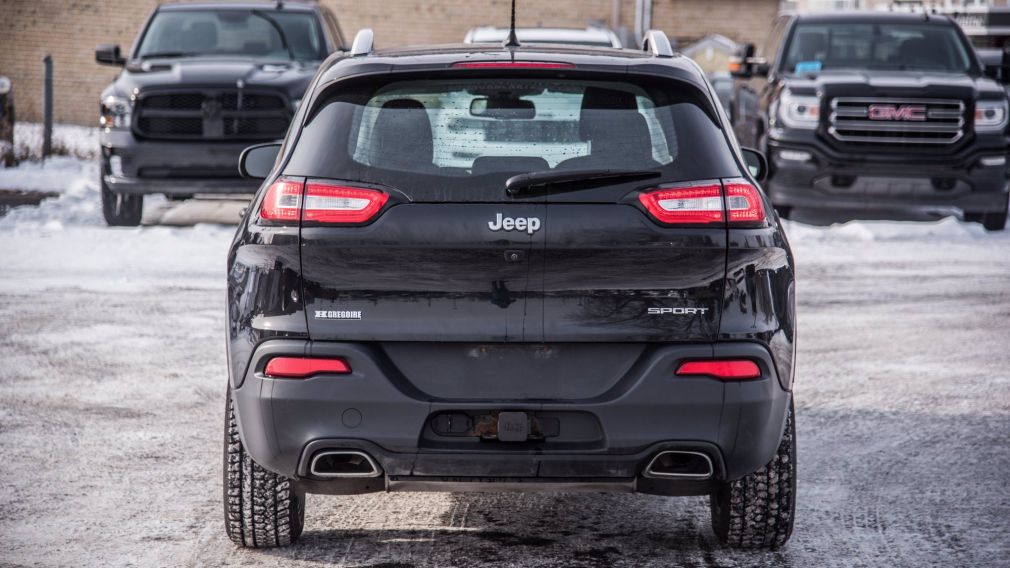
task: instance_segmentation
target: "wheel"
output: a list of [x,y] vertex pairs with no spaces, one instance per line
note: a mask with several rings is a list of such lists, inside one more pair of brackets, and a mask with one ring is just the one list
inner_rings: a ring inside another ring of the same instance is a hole
[[166,198],[171,201],[183,201],[188,200],[193,198],[195,196],[192,194],[165,194]]
[[112,192],[102,178],[100,182],[103,214],[108,226],[137,226],[141,223],[143,206],[143,195],[128,195]]
[[987,231],[1001,231],[1005,229],[1007,223],[1008,213],[1005,211],[1001,213],[986,213],[981,215],[981,222]]
[[710,504],[713,529],[719,539],[732,548],[764,548],[773,549],[783,546],[788,540],[792,532],[795,508],[796,488],[796,452],[794,411],[791,402],[783,436],[776,454],[769,463],[754,473],[734,482],[722,483],[718,490],[710,496]]
[[792,211],[792,207],[784,206],[776,206],[775,209],[778,215],[782,219],[789,219]]
[[224,492],[223,496],[226,531],[230,539],[237,545],[252,548],[269,548],[287,546],[297,541],[303,530],[305,494],[296,489],[291,479],[273,473],[261,467],[246,453],[240,438],[230,388],[227,396],[224,441]]

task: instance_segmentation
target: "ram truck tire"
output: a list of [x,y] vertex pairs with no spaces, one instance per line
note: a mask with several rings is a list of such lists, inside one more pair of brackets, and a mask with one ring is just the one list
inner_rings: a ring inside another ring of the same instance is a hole
[[107,185],[104,180],[100,180],[102,208],[104,217],[109,226],[137,226],[141,223],[143,207],[143,195],[129,195],[113,192]]
[[1001,213],[987,213],[982,216],[982,223],[984,228],[988,231],[1001,231],[1005,229],[1007,223],[1008,213],[1004,211]]
[[710,496],[710,501],[713,529],[720,541],[732,548],[749,549],[775,549],[785,544],[790,537],[793,527],[796,497],[796,449],[794,411],[791,403],[783,435],[777,453],[768,464],[757,471],[733,482],[722,483],[717,491]]
[[224,503],[225,523],[228,536],[237,545],[249,548],[268,548],[288,546],[299,539],[304,525],[304,493],[297,490],[290,479],[271,472],[260,466],[246,453],[240,437],[230,390],[227,399],[224,445]]

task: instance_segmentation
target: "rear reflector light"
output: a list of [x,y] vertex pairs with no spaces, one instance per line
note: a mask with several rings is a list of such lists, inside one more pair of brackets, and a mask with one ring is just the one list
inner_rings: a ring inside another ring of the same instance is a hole
[[453,64],[453,68],[482,69],[559,69],[574,68],[576,65],[569,63],[532,61],[479,61],[475,62],[460,62]]
[[710,376],[722,380],[740,380],[758,378],[762,375],[757,364],[749,360],[711,360],[709,361],[694,361],[682,363],[675,373],[677,376],[696,375]]
[[721,186],[717,184],[701,186],[663,189],[639,194],[640,201],[650,214],[662,223],[671,224],[699,224],[722,223],[724,219],[722,192]]
[[648,212],[659,222],[671,225],[690,225],[725,224],[727,211],[730,227],[759,226],[767,226],[767,221],[761,195],[757,188],[743,180],[732,180],[723,185],[717,184],[663,188],[639,193],[639,200]]
[[309,180],[306,187],[303,219],[307,222],[348,224],[359,224],[372,220],[389,199],[388,194],[377,190],[326,184]]
[[267,377],[282,378],[305,378],[319,374],[348,374],[352,371],[350,367],[343,359],[300,358],[294,357],[275,357],[267,363],[264,373]]
[[303,185],[301,181],[295,181],[282,178],[271,185],[268,189],[260,207],[259,214],[260,218],[268,221],[297,223],[300,217],[301,203]]
[[730,225],[752,225],[761,226],[766,223],[765,213],[761,197],[757,188],[747,182],[727,182],[725,186],[727,201],[727,207]]

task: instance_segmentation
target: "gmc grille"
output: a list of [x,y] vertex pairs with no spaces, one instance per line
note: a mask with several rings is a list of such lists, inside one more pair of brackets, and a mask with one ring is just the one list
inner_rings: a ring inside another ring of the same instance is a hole
[[956,99],[869,98],[837,97],[831,101],[831,113],[829,117],[829,134],[842,143],[889,145],[945,145],[952,144],[964,137],[965,117],[965,103]]
[[292,114],[284,96],[275,93],[232,90],[204,90],[197,92],[146,92],[141,94],[134,109],[134,128],[137,134],[146,138],[182,140],[213,139],[273,140],[284,136]]

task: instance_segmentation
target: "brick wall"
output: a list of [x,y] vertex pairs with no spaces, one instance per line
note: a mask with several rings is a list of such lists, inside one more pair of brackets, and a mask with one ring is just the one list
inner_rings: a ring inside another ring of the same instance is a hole
[[[101,43],[119,43],[127,52],[147,16],[160,0],[0,0],[0,73],[9,76],[14,83],[17,117],[25,121],[41,121],[42,57],[49,52],[54,58],[54,121],[90,125],[97,123],[98,94],[116,76],[116,68],[94,64],[94,47]],[[510,0],[321,0],[335,12],[349,41],[362,26],[375,29],[377,46],[460,42],[468,29],[479,24],[507,25]],[[685,41],[717,32],[740,41],[762,42],[777,8],[778,0],[653,0],[653,26]],[[518,25],[581,26],[590,20],[611,21],[612,0],[518,0]],[[622,0],[621,23],[633,30],[634,0]]]

